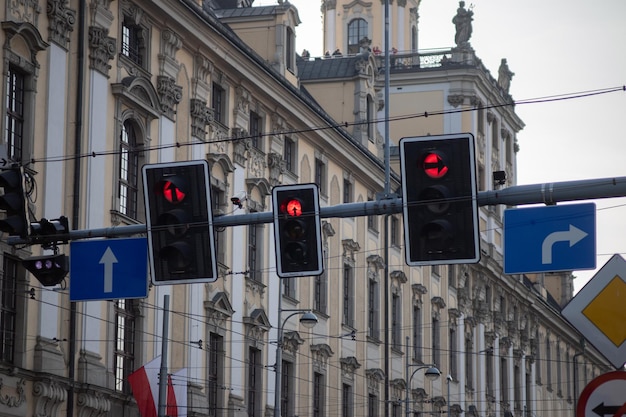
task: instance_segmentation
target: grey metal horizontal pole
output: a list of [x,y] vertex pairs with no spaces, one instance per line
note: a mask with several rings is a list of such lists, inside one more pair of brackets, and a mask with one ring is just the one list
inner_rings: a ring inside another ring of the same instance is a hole
[[[498,205],[502,204],[512,206],[531,204],[544,204],[551,205],[560,202],[622,197],[626,197],[626,177],[608,178],[512,186],[498,190],[478,192],[478,206]],[[396,197],[387,199],[355,203],[346,203],[334,206],[320,208],[320,218],[340,218],[392,214],[402,212],[402,197]],[[137,225],[117,226],[97,229],[77,230],[70,231],[70,240],[75,240],[95,238],[109,238],[134,235],[146,233],[146,224]],[[214,227],[228,227],[254,224],[269,223],[273,222],[273,212],[259,212],[238,215],[220,216],[214,218]],[[29,240],[17,237],[8,237],[8,245],[30,244]]]

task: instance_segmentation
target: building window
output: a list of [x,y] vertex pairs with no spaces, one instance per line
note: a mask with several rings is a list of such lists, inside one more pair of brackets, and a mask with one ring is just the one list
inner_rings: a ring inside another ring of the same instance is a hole
[[377,396],[373,394],[369,394],[368,399],[368,417],[378,417],[378,398]]
[[249,133],[251,141],[251,145],[255,148],[261,150],[262,142],[262,117],[255,112],[251,111],[249,118]]
[[134,353],[136,329],[135,301],[131,299],[125,300],[116,300],[114,309],[115,311],[115,343],[114,358],[115,386],[116,390],[125,393],[130,393],[130,387],[128,383],[128,375],[135,370],[135,358]]
[[123,125],[120,137],[119,178],[119,212],[133,219],[137,219],[138,182],[139,174],[139,155],[137,135],[137,130],[132,121],[126,120]]
[[[369,230],[374,232],[378,232],[378,216],[374,215],[368,215],[367,218],[367,226]],[[374,200],[373,196],[369,195],[368,196],[368,202],[374,201]]]
[[375,142],[374,115],[375,108],[373,99],[369,94],[367,97],[367,106],[366,110],[367,124],[367,132],[369,141]]
[[492,398],[494,397],[493,384],[494,372],[493,374],[494,369],[493,360],[494,362],[493,348],[487,350],[486,365],[486,395]]
[[260,244],[261,234],[261,225],[255,224],[248,225],[248,271],[250,279],[261,283],[262,279],[261,267],[260,263],[261,257],[261,248]]
[[[224,230],[220,228],[214,228],[214,236],[216,256],[218,262],[224,265],[226,261],[226,251],[227,247],[226,240],[226,234]],[[225,199],[225,192],[221,189],[215,186],[211,186],[211,201],[214,216],[222,214],[222,208],[224,207]]]
[[522,379],[521,381],[522,376],[520,368],[517,364],[514,367],[514,376],[513,380],[514,388],[514,410],[521,410],[522,401],[521,394],[521,385]]
[[353,401],[352,386],[348,384],[342,384],[342,417],[353,417]]
[[353,185],[349,178],[344,178],[343,185],[343,203],[351,203],[353,200]]
[[295,142],[289,138],[285,138],[284,142],[283,153],[283,158],[285,162],[285,169],[290,172],[295,173],[296,166],[295,159],[296,155]]
[[294,278],[284,278],[280,280],[283,284],[283,295],[284,295],[293,299],[296,299],[296,279]]
[[359,18],[351,21],[348,25],[348,54],[358,54],[360,51],[360,41],[364,38],[368,37],[368,24],[366,20]]
[[440,364],[440,353],[441,349],[440,338],[440,326],[439,319],[433,316],[432,323],[432,364]]
[[315,160],[315,182],[319,189],[321,195],[326,195],[326,165],[321,159],[317,158]]
[[456,328],[451,326],[449,329],[449,372],[452,377],[457,380],[458,371],[457,362],[458,349],[457,336]]
[[222,394],[222,389],[224,382],[224,346],[223,337],[214,333],[210,333],[209,338],[208,367],[207,371],[208,385],[208,403],[209,401],[208,415],[214,417],[218,415],[218,410],[223,409]]
[[508,363],[506,356],[500,356],[500,380],[501,402],[508,402]]
[[413,360],[419,362],[423,362],[422,351],[422,332],[423,334],[422,325],[422,311],[419,305],[415,304],[413,307]]
[[291,399],[293,395],[292,391],[295,384],[293,367],[293,363],[288,361],[282,361],[282,366],[281,370],[282,374],[281,382],[282,386],[281,391],[281,416],[285,417],[293,415],[293,403]]
[[3,259],[3,273],[0,277],[1,281],[0,308],[0,361],[9,363],[13,363],[15,359],[15,351],[17,316],[17,287],[18,269],[19,261],[4,254]]
[[448,286],[452,288],[456,288],[457,284],[456,274],[457,268],[453,265],[448,265]]
[[557,394],[558,396],[562,396],[562,367],[563,365],[561,359],[561,354],[560,343],[557,343],[556,348],[556,365],[557,383],[556,381],[557,388]]
[[390,244],[395,247],[400,247],[400,223],[399,219],[395,216],[391,216],[390,229]]
[[312,417],[322,417],[325,413],[324,414],[325,398],[324,394],[325,384],[325,379],[323,374],[315,372],[313,378],[313,405],[312,409],[313,413]]
[[536,368],[535,371],[536,377],[536,381],[535,381],[538,385],[542,385],[542,363],[541,346],[539,330],[537,330],[535,334],[535,364]]
[[498,123],[494,120],[492,123],[492,145],[493,149],[498,150],[499,148],[499,142],[498,127]]
[[286,57],[286,66],[288,70],[293,72],[295,69],[295,35],[292,29],[288,27],[286,31],[286,52],[285,50]]
[[325,269],[322,274],[315,277],[314,286],[314,309],[319,312],[325,314],[327,310],[327,273]]
[[392,312],[391,321],[391,337],[392,347],[396,349],[401,350],[402,341],[401,338],[402,333],[401,322],[401,304],[400,295],[397,293],[392,294],[391,307]]
[[24,111],[25,89],[26,75],[11,65],[10,64],[7,77],[7,97],[6,101],[7,107],[6,112],[6,133],[7,155],[10,160],[17,161],[22,161],[22,151],[24,128],[25,116]]
[[551,347],[550,343],[549,336],[546,336],[546,362],[547,378],[547,382],[548,388],[550,388],[552,384],[552,356]]
[[379,336],[379,295],[378,282],[374,279],[369,279],[368,298],[368,333],[371,338],[378,340]]
[[465,340],[465,373],[466,377],[465,382],[466,388],[473,389],[474,366],[473,341],[471,336],[467,336]]
[[130,16],[124,16],[122,24],[122,46],[121,50],[123,55],[140,67],[144,67],[145,61],[145,53],[146,49],[145,40],[145,34],[143,28],[139,25],[135,24]]
[[225,89],[218,84],[213,82],[212,87],[212,103],[213,115],[214,121],[218,122],[224,125],[227,123],[225,118],[226,114],[225,101]]
[[402,407],[400,403],[399,403],[398,400],[392,402],[392,417],[403,417],[401,416],[402,412]]
[[343,273],[343,324],[347,326],[353,327],[354,323],[354,305],[353,307],[354,299],[354,284],[353,269],[349,264],[344,264]]
[[248,394],[247,415],[250,417],[261,417],[261,405],[263,400],[262,395],[262,372],[261,351],[251,346],[248,351],[248,388],[247,390]]

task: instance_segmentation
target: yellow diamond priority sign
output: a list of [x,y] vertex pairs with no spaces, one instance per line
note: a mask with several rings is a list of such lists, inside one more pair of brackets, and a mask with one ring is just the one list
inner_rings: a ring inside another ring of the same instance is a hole
[[593,345],[617,368],[621,368],[626,362],[626,308],[626,262],[620,255],[616,254],[604,265],[567,305],[562,311],[562,315]]

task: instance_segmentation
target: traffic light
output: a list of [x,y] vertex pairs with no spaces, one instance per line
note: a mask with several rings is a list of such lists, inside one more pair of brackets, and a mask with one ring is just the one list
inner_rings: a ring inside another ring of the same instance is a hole
[[30,237],[32,243],[53,246],[60,242],[61,243],[67,243],[69,239],[69,222],[67,217],[63,216],[50,220],[43,218],[39,221],[30,223]]
[[217,270],[214,240],[212,210],[210,199],[208,165],[206,161],[181,162],[145,165],[143,171],[144,192],[148,235],[149,255],[153,284],[213,282],[217,280]]
[[0,230],[7,233],[12,236],[17,236],[26,237],[28,234],[28,225],[26,212],[27,206],[23,185],[23,178],[21,168],[16,166],[0,171],[0,187],[4,188],[4,193],[0,197],[0,209],[5,211],[6,215],[4,219],[0,220]]
[[316,184],[299,184],[274,187],[272,197],[277,266],[277,275],[281,278],[320,275],[323,271],[323,264],[321,244],[321,226],[320,222],[318,189]]
[[400,143],[405,247],[406,263],[413,266],[422,265],[465,263],[474,263],[480,260],[479,243],[474,138],[471,134],[448,135],[402,138]]
[[44,286],[54,286],[59,285],[69,271],[68,260],[65,254],[57,254],[53,255],[48,255],[32,257],[23,260],[22,263],[25,268],[33,274],[38,281]]

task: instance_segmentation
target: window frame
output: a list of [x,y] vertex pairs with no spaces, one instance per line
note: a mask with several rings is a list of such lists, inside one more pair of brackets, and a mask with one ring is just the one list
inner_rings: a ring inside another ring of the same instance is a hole
[[114,306],[115,325],[114,338],[113,360],[114,368],[115,390],[127,394],[131,394],[131,389],[128,380],[128,375],[135,371],[135,364],[136,360],[135,349],[137,345],[137,326],[138,316],[135,311],[136,305],[136,301],[132,299],[120,299],[115,301]]
[[138,220],[138,203],[140,191],[140,159],[141,147],[139,144],[138,135],[139,129],[135,121],[131,119],[127,119],[122,124],[119,141],[118,193],[118,209],[121,214],[132,219]]
[[360,43],[363,38],[368,37],[369,33],[369,24],[366,19],[360,17],[351,20],[347,26],[347,54],[358,54],[360,51]]

